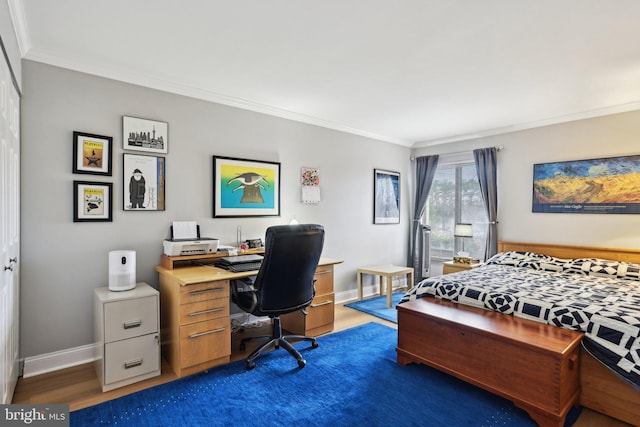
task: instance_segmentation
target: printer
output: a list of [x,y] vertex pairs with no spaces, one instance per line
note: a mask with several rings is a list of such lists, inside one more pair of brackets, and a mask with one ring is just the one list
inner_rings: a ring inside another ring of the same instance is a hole
[[164,255],[170,256],[204,255],[217,253],[219,239],[214,238],[200,237],[200,226],[193,223],[180,223],[174,222],[171,228],[171,238],[163,240],[163,245]]

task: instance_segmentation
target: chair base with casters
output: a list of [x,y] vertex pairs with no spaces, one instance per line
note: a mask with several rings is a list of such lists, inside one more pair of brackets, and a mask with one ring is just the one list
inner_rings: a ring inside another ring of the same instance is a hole
[[314,337],[299,335],[283,335],[280,318],[278,315],[272,318],[272,336],[260,336],[243,338],[240,343],[240,350],[243,351],[246,349],[246,342],[251,340],[268,338],[269,340],[261,346],[255,349],[246,359],[246,365],[248,370],[255,368],[255,359],[263,353],[271,348],[278,349],[282,347],[285,349],[297,360],[299,368],[303,368],[306,364],[306,360],[302,356],[292,345],[291,341],[311,341],[311,348],[318,348],[318,343]]

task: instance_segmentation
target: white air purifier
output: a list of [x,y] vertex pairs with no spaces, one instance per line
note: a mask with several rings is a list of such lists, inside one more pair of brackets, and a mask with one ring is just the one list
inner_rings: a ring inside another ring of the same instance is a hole
[[136,252],[132,250],[117,250],[109,252],[109,283],[108,287],[110,291],[126,291],[135,288],[136,284]]

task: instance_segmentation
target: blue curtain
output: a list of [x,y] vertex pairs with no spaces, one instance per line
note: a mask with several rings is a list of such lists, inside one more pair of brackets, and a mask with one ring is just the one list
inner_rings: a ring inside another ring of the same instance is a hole
[[473,151],[480,188],[488,220],[487,237],[485,248],[485,261],[497,253],[497,244],[498,240],[497,233],[497,175],[496,156],[497,150],[494,146],[489,148],[477,149]]
[[416,188],[414,204],[414,213],[410,231],[409,254],[408,264],[407,265],[414,268],[414,280],[416,284],[421,277],[422,265],[422,258],[421,254],[422,244],[421,240],[422,236],[420,220],[424,212],[426,203],[434,178],[439,158],[438,154],[430,156],[424,156],[416,158]]

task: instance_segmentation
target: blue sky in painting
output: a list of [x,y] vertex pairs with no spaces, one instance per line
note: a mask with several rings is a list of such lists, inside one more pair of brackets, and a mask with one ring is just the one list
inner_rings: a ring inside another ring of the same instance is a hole
[[623,157],[596,159],[540,164],[534,164],[534,181],[549,178],[560,176],[589,176],[622,175],[634,172],[640,172],[640,156],[627,156]]

